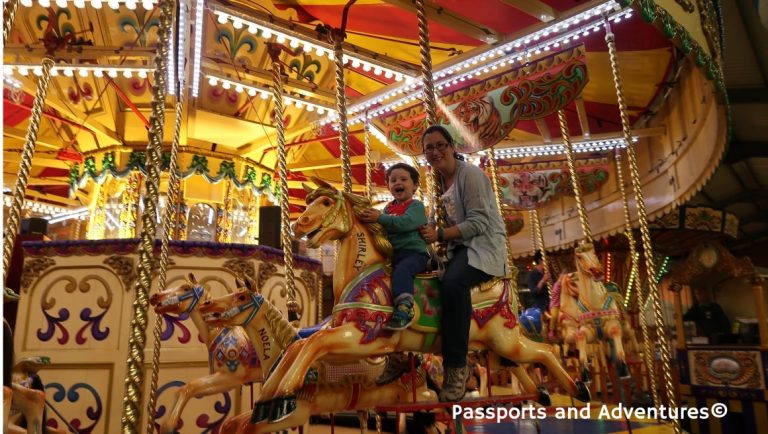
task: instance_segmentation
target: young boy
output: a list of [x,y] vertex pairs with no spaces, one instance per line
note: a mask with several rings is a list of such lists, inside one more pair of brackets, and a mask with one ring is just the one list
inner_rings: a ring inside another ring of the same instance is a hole
[[394,313],[384,328],[391,330],[404,330],[411,324],[414,316],[413,282],[416,274],[423,272],[426,268],[428,260],[427,247],[418,230],[422,226],[427,224],[425,208],[422,202],[413,198],[415,192],[419,184],[419,171],[412,166],[402,163],[396,163],[385,172],[389,190],[395,199],[386,206],[384,213],[374,209],[367,209],[362,213],[361,220],[368,223],[378,222],[384,226],[388,233],[388,238],[393,246],[394,252],[392,258],[393,270],[391,280],[395,306]]

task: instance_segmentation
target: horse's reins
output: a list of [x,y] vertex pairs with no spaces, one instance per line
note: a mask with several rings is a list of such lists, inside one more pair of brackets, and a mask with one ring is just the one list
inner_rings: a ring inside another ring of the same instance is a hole
[[228,320],[251,308],[251,311],[246,319],[240,326],[244,327],[248,325],[253,319],[255,317],[264,301],[263,296],[251,293],[250,297],[250,301],[239,306],[232,307],[221,314],[221,318],[224,320]]

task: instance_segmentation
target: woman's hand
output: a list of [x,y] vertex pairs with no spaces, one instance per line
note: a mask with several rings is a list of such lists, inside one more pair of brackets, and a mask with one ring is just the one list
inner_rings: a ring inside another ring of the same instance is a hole
[[373,208],[369,208],[363,211],[362,211],[360,216],[360,220],[366,223],[373,223],[377,222],[378,218],[382,213],[378,210]]
[[420,234],[427,244],[431,244],[437,241],[437,232],[434,226],[430,225],[426,225],[419,228]]

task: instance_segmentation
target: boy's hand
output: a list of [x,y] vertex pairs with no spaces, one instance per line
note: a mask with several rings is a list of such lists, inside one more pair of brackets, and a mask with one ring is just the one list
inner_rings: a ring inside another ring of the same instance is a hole
[[419,231],[422,237],[426,243],[431,244],[437,241],[437,233],[435,227],[431,225],[425,225],[421,227],[420,226]]
[[366,223],[372,223],[377,222],[378,218],[382,213],[378,209],[370,208],[365,210],[361,212],[360,220]]

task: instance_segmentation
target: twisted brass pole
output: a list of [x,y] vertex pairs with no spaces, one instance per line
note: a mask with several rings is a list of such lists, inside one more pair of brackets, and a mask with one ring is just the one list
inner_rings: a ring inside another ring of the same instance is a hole
[[364,127],[364,142],[365,162],[366,184],[366,195],[368,199],[372,202],[373,198],[372,197],[373,192],[372,181],[372,173],[371,152],[370,129],[370,120],[367,119],[367,112]]
[[[488,158],[491,175],[492,186],[494,190],[496,203],[499,212],[503,220],[502,207],[503,199],[496,159],[495,150],[492,146],[488,154]],[[509,234],[506,233],[506,224],[505,227],[505,257],[509,273],[513,270],[513,261],[511,252],[510,239]],[[513,310],[517,313],[519,306],[519,296],[517,292],[517,287],[515,284],[515,291],[512,291],[512,298]]]
[[3,45],[5,46],[8,40],[18,8],[19,0],[10,0],[6,5],[4,9],[4,16],[3,39]]
[[[273,83],[273,95],[277,134],[278,154],[278,166],[280,181],[281,235],[281,241],[284,254],[286,277],[287,294],[288,298],[287,304],[290,320],[297,320],[299,315],[299,308],[295,293],[294,259],[291,246],[292,234],[290,223],[289,202],[287,176],[287,154],[285,140],[283,95],[282,66],[277,59],[273,59],[272,67]],[[347,145],[347,160],[349,157],[349,151]],[[351,192],[351,180],[349,187]],[[345,180],[345,191],[347,186]],[[349,175],[347,167],[347,176]]]
[[[628,199],[624,182],[620,149],[616,148],[615,152],[616,174],[622,201],[625,223],[624,233],[628,240],[631,263],[631,272],[636,277],[633,282],[640,312],[639,317],[643,342],[643,357],[649,377],[654,406],[661,405],[658,394],[657,381],[655,374],[655,361],[651,351],[653,346],[649,335],[644,311],[645,307],[645,299],[643,295],[641,279],[639,277],[639,267],[629,209]],[[624,306],[631,295],[631,288],[628,287]]]
[[22,209],[24,204],[26,191],[39,128],[47,94],[51,68],[54,64],[54,60],[49,56],[42,59],[42,73],[38,81],[30,119],[21,156],[21,160],[13,192],[12,202],[4,233],[3,258],[3,283],[6,281],[21,218]]
[[[663,375],[665,381],[668,404],[670,408],[676,408],[677,406],[672,377],[668,344],[658,285],[655,278],[656,274],[656,267],[653,257],[653,248],[648,225],[648,220],[643,195],[636,155],[632,143],[631,130],[619,67],[614,35],[611,30],[609,21],[605,19],[606,34],[605,39],[608,46],[610,62],[619,106],[624,138],[627,144],[627,154],[629,163],[632,186],[635,191],[646,269],[649,292],[653,305],[655,323],[657,328],[657,336],[661,357]],[[682,432],[679,420],[672,417],[673,430],[677,434]],[[652,371],[649,375],[655,375]]]
[[148,293],[151,286],[154,243],[156,232],[156,226],[159,183],[159,170],[162,158],[161,153],[165,115],[166,77],[168,41],[173,13],[173,3],[169,0],[161,0],[158,6],[160,10],[160,23],[158,27],[158,42],[155,63],[152,108],[148,136],[146,193],[144,197],[144,211],[142,215],[143,224],[138,252],[139,260],[137,278],[134,288],[136,293],[133,305],[133,314],[130,327],[131,332],[128,343],[129,349],[129,357],[127,363],[126,387],[121,420],[122,433],[138,434],[141,415],[141,406],[144,376],[143,369],[147,322]]
[[351,167],[349,141],[349,134],[347,122],[347,115],[345,89],[343,57],[343,50],[342,46],[344,38],[344,34],[342,30],[338,29],[334,29],[331,33],[333,39],[334,51],[334,58],[336,70],[336,101],[339,120],[339,133],[342,169],[343,190],[347,193],[352,193]]
[[[416,8],[419,30],[419,41],[424,98],[424,104],[426,115],[426,126],[429,127],[437,124],[437,104],[435,96],[435,91],[432,73],[433,69],[432,64],[428,21],[424,7],[424,0],[416,0],[415,4]],[[431,214],[435,216],[437,227],[444,227],[446,219],[442,206],[442,196],[443,192],[437,175],[430,166],[427,172],[428,189],[432,205]],[[437,248],[438,252],[443,249]]]
[[[175,117],[174,132],[168,171],[168,189],[165,209],[163,215],[163,228],[157,290],[161,291],[165,290],[167,279],[167,269],[169,254],[169,245],[171,237],[173,220],[178,212],[176,208],[180,184],[180,177],[178,171],[178,153],[183,111],[184,93],[183,86],[179,86],[175,108]],[[152,368],[147,409],[147,433],[154,432],[156,397],[158,384],[160,357],[162,315],[158,314],[155,318],[153,330],[153,347]],[[158,167],[158,173],[162,170]]]
[[562,109],[558,111],[558,118],[564,145],[566,152],[567,163],[571,179],[572,188],[574,192],[577,209],[580,222],[586,241],[590,243],[593,241],[591,231],[587,217],[587,213],[583,201],[581,193],[580,182],[575,166],[573,155],[573,149],[566,119],[565,111]]

